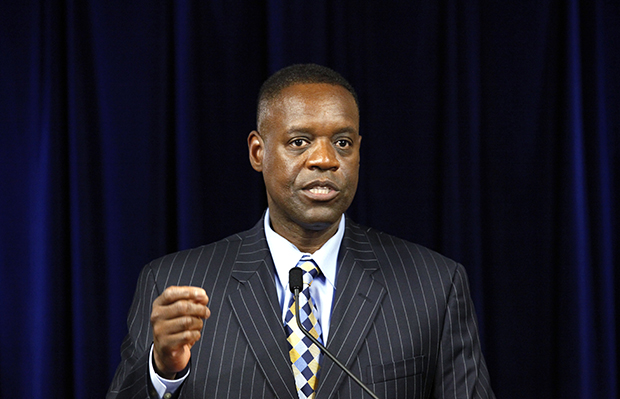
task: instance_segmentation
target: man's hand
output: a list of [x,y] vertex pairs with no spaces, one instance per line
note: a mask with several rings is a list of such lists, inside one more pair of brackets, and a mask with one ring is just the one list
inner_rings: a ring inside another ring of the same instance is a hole
[[186,286],[170,286],[153,302],[151,317],[154,341],[154,357],[156,372],[164,378],[173,379],[177,373],[186,367],[190,358],[190,349],[201,336],[201,330],[203,326],[203,320],[209,319],[210,311],[207,306],[208,300],[206,293],[202,288]]

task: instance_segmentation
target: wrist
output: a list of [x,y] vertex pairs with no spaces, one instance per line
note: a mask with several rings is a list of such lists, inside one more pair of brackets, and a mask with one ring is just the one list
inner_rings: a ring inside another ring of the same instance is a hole
[[163,372],[162,367],[158,366],[158,362],[156,358],[157,356],[155,352],[156,351],[154,351],[152,359],[152,363],[154,371],[161,377],[165,379],[172,380],[176,379],[175,378],[177,373],[175,372]]

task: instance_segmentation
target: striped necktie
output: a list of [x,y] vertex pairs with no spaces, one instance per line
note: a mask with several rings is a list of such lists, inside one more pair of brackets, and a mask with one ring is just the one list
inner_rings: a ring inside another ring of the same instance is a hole
[[[285,318],[285,326],[290,346],[290,357],[299,397],[301,399],[314,399],[318,381],[318,374],[320,367],[320,360],[321,354],[320,349],[307,338],[298,328],[295,317],[295,305],[293,296]],[[322,344],[322,334],[320,325],[314,314],[316,310],[310,295],[309,288],[314,278],[319,275],[320,271],[312,259],[305,254],[297,264],[304,272],[303,277],[304,286],[299,296],[300,322]]]

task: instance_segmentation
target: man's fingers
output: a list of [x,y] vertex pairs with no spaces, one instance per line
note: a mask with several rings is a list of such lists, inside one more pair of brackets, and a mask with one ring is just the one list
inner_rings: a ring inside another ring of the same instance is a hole
[[206,305],[197,303],[187,300],[180,300],[166,306],[159,305],[154,302],[151,315],[151,322],[154,323],[160,320],[170,320],[185,316],[188,316],[206,319],[210,316],[210,311]]
[[202,304],[195,303],[187,300],[180,300],[182,301],[177,301],[167,307],[167,308],[171,313],[181,315],[187,315],[199,317],[203,318],[207,318],[208,314],[208,309],[206,305]]
[[180,300],[188,300],[205,305],[208,305],[208,297],[205,291],[201,287],[181,286],[170,286],[153,302],[162,306],[166,306]]
[[200,332],[203,326],[204,322],[202,318],[187,316],[183,316],[169,320],[161,320],[157,323],[153,323],[153,329],[154,337],[159,337],[170,336],[188,331],[195,331]]
[[179,350],[185,345],[193,346],[194,343],[200,339],[201,333],[199,329],[193,329],[189,330],[185,330],[170,334],[165,335],[161,341],[156,341],[155,344],[156,350],[161,350],[162,348],[164,352],[173,353],[174,350]]

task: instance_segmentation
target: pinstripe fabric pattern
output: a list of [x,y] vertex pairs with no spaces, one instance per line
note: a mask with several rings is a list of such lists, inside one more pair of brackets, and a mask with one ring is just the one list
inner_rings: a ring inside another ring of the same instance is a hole
[[[462,266],[428,249],[358,225],[347,219],[345,235],[339,255],[339,264],[328,347],[381,398],[493,398],[486,366],[481,352],[474,311],[464,270]],[[149,264],[142,270],[128,319],[129,332],[122,346],[122,358],[107,398],[143,398],[156,397],[150,385],[148,371],[148,353],[152,340],[150,321],[151,303],[166,287],[172,285],[196,285],[204,288],[210,298],[211,317],[205,324],[201,340],[192,348],[191,373],[175,396],[186,398],[297,398],[295,383],[288,356],[288,348],[274,283],[273,264],[267,246],[261,221],[252,229],[209,245],[168,255]],[[316,398],[364,398],[363,391],[324,356]]]

